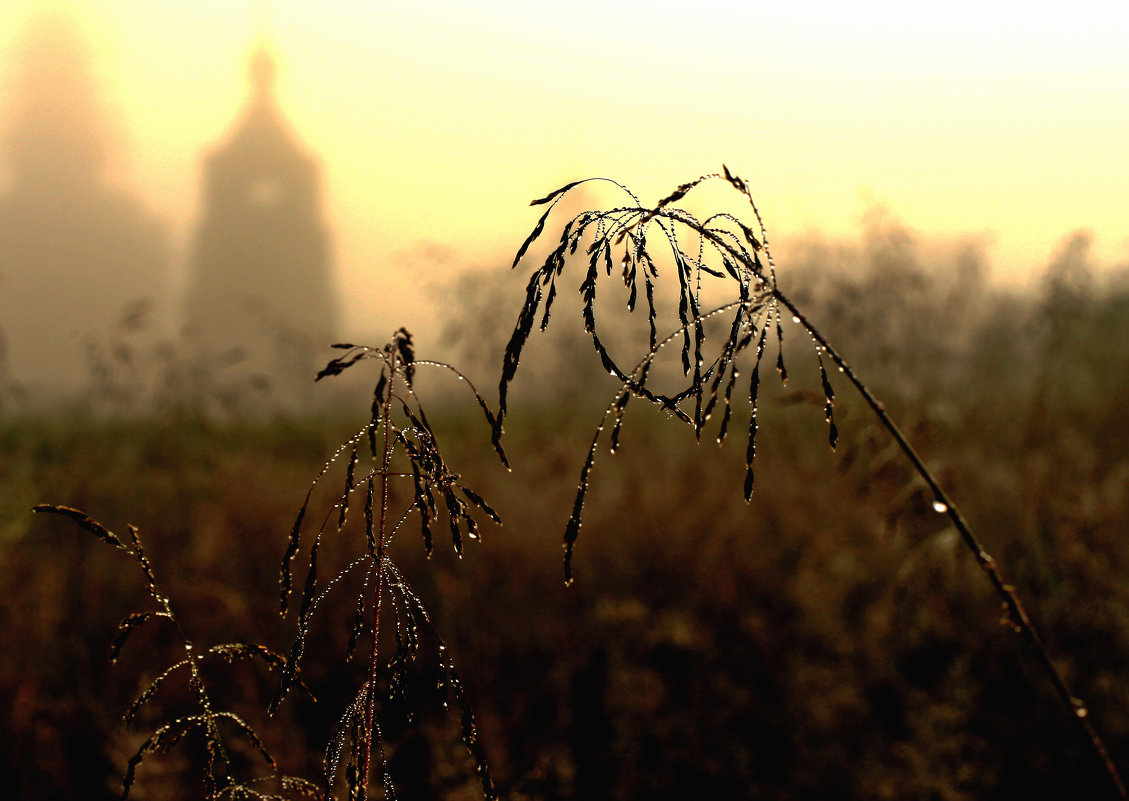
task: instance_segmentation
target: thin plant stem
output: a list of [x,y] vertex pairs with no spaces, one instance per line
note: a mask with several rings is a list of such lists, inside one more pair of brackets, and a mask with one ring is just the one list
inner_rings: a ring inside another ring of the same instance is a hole
[[392,446],[391,437],[391,406],[393,395],[392,388],[398,356],[393,353],[390,373],[392,377],[389,383],[381,414],[384,432],[384,439],[380,477],[380,491],[381,495],[375,559],[376,565],[376,577],[374,593],[372,635],[368,676],[368,689],[365,711],[365,743],[362,751],[360,769],[360,781],[363,794],[367,797],[370,778],[375,708],[376,680],[379,669],[379,645],[381,598],[383,591],[383,563],[389,501],[389,481]]
[[[793,302],[779,291],[767,233],[746,181],[723,167],[723,172],[705,175],[681,185],[648,210],[629,192],[634,205],[575,215],[563,228],[560,241],[528,279],[525,301],[504,354],[500,391],[499,424],[506,411],[506,395],[524,346],[539,316],[541,331],[546,329],[558,277],[589,231],[587,274],[580,288],[584,326],[605,369],[624,384],[604,413],[582,469],[572,513],[565,531],[565,578],[571,581],[571,559],[603,425],[613,420],[611,449],[615,451],[627,398],[634,395],[659,405],[682,422],[693,425],[698,437],[717,400],[721,383],[730,370],[722,402],[725,411],[718,442],[726,432],[738,352],[755,345],[749,395],[751,415],[746,458],[745,499],[749,500],[753,488],[759,371],[765,338],[773,327],[779,344],[776,367],[782,381],[788,380],[782,349],[781,311],[787,309],[806,330],[816,346],[831,447],[835,447],[838,432],[833,419],[834,392],[828,379],[823,357],[826,353],[854,386],[932,492],[936,512],[945,513],[1002,600],[1007,624],[1030,644],[1064,704],[1086,738],[1121,801],[1129,801],[1129,793],[1093,724],[1087,706],[1072,692],[1054,662],[1015,591],[938,482],[875,397]],[[609,354],[596,329],[596,284],[602,273],[613,275],[612,251],[628,240],[622,263],[624,287],[629,291],[627,309],[633,313],[640,277],[645,285],[651,350],[632,374],[625,373]],[[652,292],[658,273],[647,250],[647,227],[653,223],[670,246],[678,280],[678,320],[681,326],[663,342],[656,342],[656,312]],[[689,211],[671,206],[700,184],[717,178],[726,181],[749,202],[761,236],[730,213],[715,214],[701,221]],[[681,336],[683,375],[692,376],[690,385],[673,395],[659,395],[645,386],[657,351]],[[723,353],[703,372],[703,320],[739,306]],[[740,285],[740,300],[703,314],[700,305],[701,272],[725,279],[727,274]],[[514,258],[515,268],[544,227],[545,221],[562,196],[585,181],[574,181],[530,204],[548,206]],[[687,229],[699,238],[697,257],[680,246],[675,229]],[[749,312],[765,310],[758,340]],[[722,264],[709,266],[702,251],[707,243]],[[693,417],[678,409],[679,402],[695,399]]]
[[1102,739],[1092,724],[1086,703],[1072,692],[1063,674],[1055,664],[1017,594],[1014,586],[1005,579],[996,561],[973,532],[956,505],[944,490],[904,435],[887,413],[884,406],[870,391],[828,341],[787,296],[774,288],[772,292],[777,301],[791,312],[801,325],[830,357],[864,400],[928,487],[935,500],[935,509],[947,516],[1002,601],[1006,611],[1008,624],[1029,643],[1060,698],[1071,712],[1071,717],[1083,732],[1121,799],[1129,799],[1126,787]]

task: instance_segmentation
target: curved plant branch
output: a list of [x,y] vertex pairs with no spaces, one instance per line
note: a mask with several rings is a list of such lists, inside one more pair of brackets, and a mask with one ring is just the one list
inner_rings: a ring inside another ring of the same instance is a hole
[[1028,642],[1058,695],[1083,733],[1121,798],[1129,798],[1124,783],[1102,739],[1094,727],[1086,703],[1073,693],[1061,671],[1057,667],[1012,584],[1006,580],[996,561],[973,532],[959,509],[944,490],[885,409],[820,332],[787,297],[777,291],[776,296],[780,303],[789,309],[841,370],[870,408],[928,487],[934,498],[934,510],[946,515],[986,576],[1005,607],[1008,624]]
[[[835,364],[871,409],[933,494],[935,511],[946,514],[1005,606],[1010,626],[1027,641],[1120,799],[1129,799],[1123,780],[1091,721],[1086,704],[1073,693],[1049,653],[1015,591],[945,491],[873,394],[794,302],[780,291],[764,225],[745,180],[724,170],[681,185],[653,207],[646,207],[620,183],[610,181],[629,196],[630,204],[601,211],[584,211],[565,223],[559,241],[527,282],[526,298],[505,352],[499,389],[499,414],[495,423],[495,442],[500,441],[509,387],[535,322],[545,331],[566,262],[586,241],[587,271],[580,287],[583,325],[605,370],[622,382],[597,427],[581,472],[574,504],[564,535],[566,584],[572,581],[571,558],[580,529],[583,507],[600,442],[610,426],[610,449],[615,452],[625,411],[631,397],[646,400],[693,429],[699,439],[712,414],[720,409],[719,444],[726,436],[740,363],[750,370],[747,398],[750,412],[746,452],[745,499],[753,493],[760,366],[770,332],[777,339],[776,371],[786,383],[781,316],[790,316],[807,331],[815,351],[823,391],[830,447],[836,447],[838,432],[834,418],[834,395],[824,358]],[[641,288],[647,305],[648,348],[633,369],[624,370],[597,329],[597,284],[602,272],[609,278],[619,267],[630,313],[634,312]],[[731,214],[719,213],[701,220],[676,204],[698,185],[711,180],[725,181],[746,199],[756,220],[756,230]],[[654,235],[673,263],[678,286],[677,319],[673,333],[659,342],[657,335],[658,312],[655,291],[660,272],[650,239]],[[656,367],[666,347],[681,342],[681,357],[676,370],[689,383],[678,383],[673,390],[656,391]],[[515,268],[542,232],[549,214],[566,193],[585,182],[577,180],[530,204],[549,206],[517,252]],[[737,299],[709,311],[702,311],[702,282],[714,279],[736,283]],[[713,353],[705,349],[707,327],[732,314],[727,334]]]
[[[255,730],[238,715],[214,707],[202,670],[205,661],[260,660],[272,669],[281,670],[286,660],[261,644],[227,643],[204,649],[196,648],[184,630],[169,597],[161,589],[150,561],[143,548],[138,530],[132,525],[128,527],[129,537],[124,540],[80,510],[66,506],[39,504],[32,511],[67,518],[108,545],[129,555],[143,573],[148,593],[157,609],[131,613],[121,621],[111,647],[110,660],[115,662],[133,632],[150,621],[164,620],[174,628],[185,656],[156,676],[133,702],[123,717],[127,725],[134,723],[141,710],[155,698],[171,676],[187,674],[186,681],[199,712],[169,720],[155,729],[131,757],[122,780],[121,800],[126,801],[135,782],[137,769],[149,754],[165,754],[192,733],[197,732],[203,737],[206,755],[203,779],[207,799],[246,798],[281,801],[291,797],[318,797],[316,786],[300,778],[280,775],[275,760]],[[220,724],[235,731],[268,764],[270,775],[241,780],[230,775],[229,747],[220,730]],[[263,783],[276,781],[282,788],[281,795],[260,788]],[[297,677],[293,680],[305,692],[309,692],[303,681]]]

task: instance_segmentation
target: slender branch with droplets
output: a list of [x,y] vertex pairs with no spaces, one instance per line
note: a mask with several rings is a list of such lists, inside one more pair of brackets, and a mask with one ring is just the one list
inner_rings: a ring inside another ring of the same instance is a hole
[[[831,447],[835,448],[839,434],[834,418],[835,395],[824,362],[824,354],[841,370],[933,494],[935,510],[946,514],[1005,607],[1009,624],[1033,648],[1039,662],[1119,798],[1129,801],[1125,785],[1090,717],[1087,705],[1073,693],[1042,640],[1016,592],[946,492],[877,399],[805,314],[778,287],[776,270],[763,220],[745,180],[725,169],[720,173],[709,174],[681,185],[649,209],[619,183],[610,182],[629,194],[634,205],[579,213],[564,225],[560,241],[528,281],[525,301],[505,352],[500,386],[498,429],[505,414],[507,393],[537,316],[541,316],[541,331],[548,326],[550,308],[567,261],[589,237],[587,274],[581,286],[583,325],[605,370],[623,383],[598,424],[582,468],[572,512],[565,530],[565,580],[572,582],[572,558],[600,438],[611,420],[612,451],[618,446],[618,434],[629,398],[639,398],[666,410],[670,416],[693,427],[697,438],[717,405],[724,409],[718,441],[724,440],[739,359],[752,360],[749,400],[750,417],[746,464],[745,498],[752,496],[760,362],[769,330],[773,328],[778,344],[776,367],[782,381],[788,381],[783,355],[782,310],[791,315],[811,337],[817,360]],[[650,335],[648,351],[633,370],[622,369],[597,331],[596,298],[600,269],[612,276],[612,252],[627,240],[621,270],[630,312],[634,312],[638,279],[644,278]],[[656,337],[656,308],[652,291],[659,274],[648,248],[648,229],[657,226],[662,239],[669,244],[678,283],[677,328],[661,342]],[[756,219],[757,232],[730,213],[716,214],[701,222],[690,212],[673,205],[702,183],[714,180],[726,181],[746,199]],[[661,350],[681,339],[682,373],[690,383],[672,393],[653,390],[651,369]],[[736,280],[739,299],[705,313],[699,305],[703,276]],[[711,318],[736,310],[729,334],[712,361],[704,353],[704,323]],[[568,192],[586,181],[575,181],[531,203],[548,206],[515,257],[515,268],[542,231],[550,212]],[[700,243],[696,257],[681,248],[676,233],[679,228],[690,231]],[[683,410],[680,403],[693,400],[693,413]]]
[[[361,786],[366,794],[370,785],[370,771],[372,752],[375,743],[374,730],[374,716],[376,697],[376,682],[380,668],[379,649],[381,602],[384,586],[384,552],[386,540],[389,497],[389,475],[392,452],[391,425],[391,407],[393,394],[391,385],[381,408],[381,424],[383,432],[382,464],[379,473],[380,495],[379,522],[376,531],[375,573],[376,579],[373,593],[372,630],[365,711],[364,744],[360,764]],[[397,355],[392,354],[391,375],[396,376]]]
[[[421,643],[420,630],[428,630],[437,643],[439,663],[446,675],[437,688],[449,698],[452,694],[462,714],[459,731],[482,785],[484,799],[497,797],[477,732],[474,714],[445,644],[435,631],[425,607],[393,563],[388,550],[394,536],[410,518],[417,518],[426,554],[433,552],[431,524],[446,516],[456,554],[462,555],[463,539],[479,539],[479,527],[471,510],[475,507],[499,524],[498,514],[447,465],[413,382],[417,370],[436,368],[447,373],[472,393],[492,433],[496,434],[494,412],[461,372],[442,362],[416,359],[411,334],[401,328],[383,349],[347,344],[334,346],[345,352],[328,363],[317,377],[335,376],[361,362],[375,360],[379,368],[368,422],[342,444],[313,481],[294,524],[280,570],[281,604],[285,613],[293,584],[292,563],[301,551],[306,513],[313,501],[315,487],[325,480],[336,461],[345,461],[345,484],[314,534],[299,609],[298,632],[272,705],[275,710],[289,689],[291,679],[304,654],[310,619],[325,594],[344,585],[342,579],[365,565],[349,638],[348,658],[366,633],[371,637],[364,683],[341,719],[326,749],[324,794],[330,797],[348,745],[345,772],[350,798],[366,798],[378,772],[387,798],[393,795],[393,782],[384,750],[378,696],[380,686],[403,686]],[[347,528],[353,495],[364,491],[364,552],[319,589],[318,555],[323,536],[335,526],[339,533]],[[397,518],[393,510],[392,481],[409,481],[413,488],[410,502]],[[393,621],[397,640],[390,657],[380,639]],[[508,466],[499,439],[492,444],[504,466]],[[442,513],[435,498],[443,499]]]
[[934,510],[946,515],[1003,603],[1009,624],[1029,644],[1056,692],[1091,745],[1094,753],[1121,798],[1129,798],[1124,784],[1103,740],[1094,727],[1085,702],[1075,695],[1055,663],[1012,584],[1006,580],[997,562],[974,533],[958,507],[943,488],[886,410],[823,335],[788,297],[776,290],[776,299],[790,311],[840,369],[891,437],[929,489],[934,499]]

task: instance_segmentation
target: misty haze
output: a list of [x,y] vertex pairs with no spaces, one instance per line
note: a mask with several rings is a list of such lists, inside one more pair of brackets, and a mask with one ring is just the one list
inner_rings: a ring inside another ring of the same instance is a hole
[[41,17],[29,32],[18,64],[3,73],[16,82],[16,108],[0,145],[8,179],[7,189],[0,198],[0,319],[10,380],[26,383],[33,395],[73,393],[88,379],[88,363],[84,351],[118,324],[157,325],[156,316],[167,316],[170,253],[166,228],[140,201],[106,182],[106,166],[115,146],[90,72],[84,42],[65,18]]
[[265,43],[255,50],[248,68],[249,90],[246,106],[230,132],[204,161],[202,196],[187,258],[187,288],[182,298],[172,294],[169,231],[141,202],[108,180],[106,166],[115,146],[81,37],[63,16],[44,16],[29,29],[15,76],[17,83],[15,120],[3,143],[10,181],[0,204],[0,303],[6,376],[33,400],[56,400],[86,388],[103,360],[125,360],[122,338],[127,335],[131,346],[150,350],[160,342],[163,357],[196,365],[196,373],[222,372],[227,381],[238,375],[284,397],[307,390],[316,364],[338,330],[338,305],[330,238],[323,221],[319,166],[304,149],[275,101],[275,58]]
[[0,793],[23,801],[404,799],[408,801],[701,801],[1129,799],[1120,777],[1129,769],[1129,210],[1125,202],[1129,12],[1079,3],[1040,15],[957,1],[942,7],[578,0],[561,7],[500,0],[399,4],[237,0],[59,0],[54,12],[20,0],[0,5]]

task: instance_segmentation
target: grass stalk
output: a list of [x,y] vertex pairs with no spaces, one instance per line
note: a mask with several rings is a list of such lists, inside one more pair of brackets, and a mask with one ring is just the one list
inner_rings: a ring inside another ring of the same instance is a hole
[[[115,663],[130,636],[149,621],[167,620],[176,632],[184,657],[159,673],[133,702],[123,717],[127,725],[135,722],[139,713],[168,685],[170,676],[187,671],[186,681],[199,712],[170,719],[157,727],[130,758],[122,782],[121,800],[127,801],[136,779],[137,770],[149,754],[164,754],[183,741],[190,732],[199,731],[204,741],[206,758],[203,774],[205,797],[211,799],[257,798],[263,801],[284,801],[293,794],[308,798],[316,795],[315,785],[298,778],[280,775],[276,761],[253,728],[234,712],[216,709],[201,668],[205,661],[260,660],[272,669],[282,670],[285,659],[264,646],[241,643],[226,643],[203,649],[197,648],[176,614],[170,597],[161,589],[137,528],[129,525],[129,538],[124,540],[80,510],[64,506],[40,503],[32,511],[68,518],[107,544],[129,555],[144,575],[147,593],[158,609],[132,613],[119,623],[110,656]],[[220,730],[220,722],[235,729],[268,766],[270,774],[241,780],[232,775],[232,761],[227,743]],[[272,781],[282,786],[281,794],[265,791],[261,786]],[[304,692],[309,691],[301,679],[295,677],[295,682]]]
[[[776,368],[783,383],[788,380],[783,354],[782,312],[787,312],[807,331],[815,348],[824,395],[830,447],[835,448],[839,434],[834,419],[834,392],[823,360],[826,353],[860,395],[933,494],[935,511],[945,513],[1002,601],[1008,625],[1027,642],[1120,800],[1129,801],[1125,785],[1091,719],[1089,708],[1071,689],[1055,664],[1018,595],[953,502],[887,412],[824,335],[778,287],[765,227],[746,183],[727,169],[682,184],[650,209],[620,183],[609,181],[630,197],[630,203],[602,211],[583,211],[565,224],[559,242],[528,280],[526,298],[505,353],[499,390],[500,428],[509,384],[515,376],[521,354],[538,316],[543,331],[549,323],[549,311],[567,262],[587,240],[587,272],[581,287],[583,325],[606,372],[623,382],[599,422],[581,472],[573,509],[564,533],[566,585],[572,581],[571,560],[600,438],[611,421],[611,450],[615,452],[627,401],[636,396],[666,411],[671,418],[692,426],[698,439],[714,408],[724,409],[717,442],[723,442],[730,417],[731,396],[741,358],[752,362],[748,399],[750,410],[746,464],[745,499],[752,498],[760,364],[770,330],[778,341]],[[621,369],[597,331],[597,284],[602,272],[611,279],[617,260],[628,297],[627,310],[634,313],[639,282],[645,283],[650,348],[632,370]],[[757,232],[731,213],[716,213],[701,221],[689,210],[674,205],[700,184],[715,179],[724,180],[746,199],[756,219]],[[677,324],[672,334],[660,341],[656,338],[656,307],[653,293],[658,277],[653,238],[668,246],[678,282]],[[681,339],[681,374],[690,382],[670,393],[653,390],[653,369],[661,349]],[[700,292],[704,275],[736,282],[739,298],[709,311],[702,311]],[[544,228],[547,217],[565,194],[587,181],[575,181],[531,203],[548,206],[517,253],[515,268]],[[734,317],[728,335],[711,361],[704,351],[706,323],[732,311]],[[692,412],[680,406],[693,401]]]
[[[391,406],[393,395],[391,389],[387,394],[381,407],[381,421],[383,432],[382,462],[379,474],[380,494],[379,523],[377,528],[375,562],[375,583],[372,618],[372,635],[368,671],[368,687],[365,710],[364,746],[361,757],[360,781],[363,797],[367,796],[370,780],[372,752],[376,739],[374,729],[375,722],[376,682],[380,668],[379,653],[380,622],[384,584],[384,552],[386,540],[389,499],[389,477],[392,453],[391,422]],[[391,370],[394,376],[396,371],[398,354],[393,353]]]
[[[465,538],[476,541],[480,536],[473,506],[500,525],[498,514],[447,465],[414,384],[417,369],[438,369],[452,375],[473,394],[492,431],[495,424],[494,413],[462,373],[445,363],[416,359],[411,334],[401,328],[383,348],[344,344],[334,346],[345,353],[329,362],[317,378],[336,375],[362,361],[375,360],[379,368],[368,422],[341,445],[314,480],[297,515],[280,569],[280,609],[285,615],[294,583],[292,563],[302,549],[304,523],[316,486],[328,475],[334,463],[348,454],[344,486],[319,525],[310,546],[298,620],[298,632],[271,707],[277,709],[304,654],[310,620],[322,599],[350,576],[359,583],[350,631],[347,660],[365,634],[371,636],[364,682],[344,712],[325,752],[325,796],[331,796],[343,761],[350,799],[366,799],[376,769],[373,758],[380,758],[385,798],[396,797],[384,750],[377,691],[381,678],[388,676],[388,698],[405,694],[412,681],[409,674],[427,630],[435,640],[439,665],[445,674],[436,687],[443,694],[444,708],[451,695],[462,714],[459,732],[481,782],[484,799],[497,797],[479,738],[475,716],[445,643],[434,628],[429,611],[387,552],[395,535],[413,515],[418,521],[426,554],[433,552],[432,524],[446,517],[456,553],[461,556]],[[339,535],[348,529],[351,497],[364,488],[364,550],[325,584],[319,578],[319,546],[333,528]],[[398,516],[391,511],[393,479],[413,481],[412,500]],[[394,622],[395,646],[390,657],[381,650],[381,632]],[[493,444],[503,465],[507,464],[499,442]]]
[[933,495],[935,511],[946,515],[1000,598],[1005,609],[1007,625],[1027,642],[1074,722],[1090,745],[1092,753],[1108,776],[1119,798],[1129,799],[1125,784],[1103,740],[1093,725],[1086,703],[1073,692],[1062,673],[1055,663],[1012,584],[1007,581],[995,558],[989,553],[969,525],[958,507],[940,484],[881,403],[822,333],[785,294],[774,288],[773,293],[778,302],[788,309],[838,367],[894,441]]

